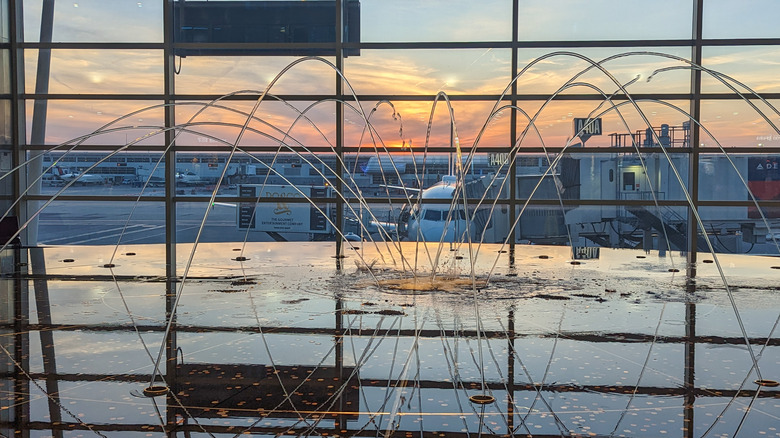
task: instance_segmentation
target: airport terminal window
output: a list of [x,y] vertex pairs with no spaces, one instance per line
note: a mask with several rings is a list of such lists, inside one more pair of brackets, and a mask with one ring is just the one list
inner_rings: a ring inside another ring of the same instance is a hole
[[[217,201],[234,206],[242,184],[264,183],[358,188],[371,196],[404,200],[457,171],[452,158],[458,145],[469,159],[467,196],[505,202],[505,206],[559,200],[565,205],[584,198],[592,202],[667,203],[684,202],[689,183],[689,153],[695,148],[744,148],[748,153],[780,147],[774,128],[755,113],[771,114],[777,98],[770,68],[776,44],[754,39],[778,37],[763,19],[750,26],[722,26],[725,10],[748,16],[758,8],[773,10],[772,2],[755,1],[740,9],[705,1],[703,18],[693,13],[696,2],[663,1],[648,7],[635,2],[597,1],[588,5],[502,0],[453,8],[439,2],[386,4],[375,0],[328,2],[308,6],[300,2],[121,2],[111,8],[97,1],[54,3],[53,20],[43,15],[50,2],[25,0],[19,10],[24,26],[17,48],[23,74],[12,91],[10,75],[5,76],[7,91],[23,101],[22,123],[13,126],[8,115],[17,109],[5,101],[6,138],[22,126],[13,143],[33,154],[57,146],[56,152],[45,154],[42,163],[72,174],[89,174],[62,192],[79,198],[132,195],[145,176],[153,197],[163,196],[167,202],[206,202],[213,192]],[[701,95],[692,100],[691,58],[700,51],[704,66],[739,78],[770,98],[769,105],[753,97],[747,102],[708,74],[702,74]],[[719,201],[708,182],[723,163],[702,158],[696,162],[699,199],[708,202]],[[309,54],[321,58],[302,61],[283,74],[247,124],[259,95],[281,70]],[[600,132],[579,134],[572,128],[576,118],[600,116]],[[259,10],[280,20],[248,30],[240,21]],[[60,180],[48,169],[40,193],[30,192],[31,199],[60,191]],[[661,154],[661,148],[671,148],[668,167],[638,157],[641,152]],[[39,63],[50,63],[51,71],[46,88],[38,89]],[[519,76],[512,95],[511,77],[539,57],[546,57]],[[165,41],[163,8],[176,18]],[[344,7],[344,29],[335,29],[335,6]],[[445,92],[453,109],[452,120],[444,98],[431,110],[438,91]],[[700,48],[692,37],[702,18],[704,40]],[[41,27],[51,26],[52,42],[40,41]],[[739,190],[728,193],[729,202],[747,202]],[[315,8],[330,13],[303,15],[288,12]],[[685,119],[693,107],[703,128]],[[346,87],[330,64],[343,66]],[[709,44],[706,38],[734,38],[731,42]],[[573,53],[601,62],[603,71]],[[45,107],[45,119],[34,111],[35,105]],[[764,193],[761,203],[777,201]],[[511,29],[514,10],[519,28]],[[39,56],[51,47],[50,59]],[[165,226],[176,226],[174,217]]]

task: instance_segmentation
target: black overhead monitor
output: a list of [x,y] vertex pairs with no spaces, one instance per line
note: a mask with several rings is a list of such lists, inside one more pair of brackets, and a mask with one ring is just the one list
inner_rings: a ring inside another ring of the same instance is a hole
[[[311,55],[334,56],[336,39],[336,2],[331,0],[303,1],[195,1],[179,0],[174,3],[174,53],[179,56],[255,55],[260,56],[307,56]],[[356,43],[360,41],[360,0],[344,0],[344,43]],[[223,44],[226,46],[196,47],[179,45],[187,43],[210,44]],[[344,56],[359,56],[359,48],[347,48]],[[302,44],[322,44],[314,47],[298,47]],[[269,44],[273,46],[257,46],[261,44]]]

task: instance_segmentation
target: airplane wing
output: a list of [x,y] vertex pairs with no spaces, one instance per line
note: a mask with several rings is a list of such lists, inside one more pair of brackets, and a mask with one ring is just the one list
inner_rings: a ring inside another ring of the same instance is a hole
[[410,192],[418,193],[422,190],[418,188],[407,187],[403,186],[387,185],[381,185],[381,184],[378,186],[387,188],[394,189],[404,190]]

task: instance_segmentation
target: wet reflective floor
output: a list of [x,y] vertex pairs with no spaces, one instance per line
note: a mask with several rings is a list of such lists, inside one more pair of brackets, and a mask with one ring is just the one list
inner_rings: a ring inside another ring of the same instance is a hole
[[[319,436],[623,436],[627,437],[780,436],[780,392],[773,382],[780,379],[780,338],[776,327],[780,314],[780,258],[699,254],[695,284],[686,279],[685,257],[675,253],[601,249],[593,258],[572,260],[568,247],[482,245],[479,249],[389,244],[354,243],[344,249],[344,258],[335,257],[335,243],[289,243],[209,244],[178,246],[178,279],[167,281],[162,245],[67,247],[6,251],[3,256],[3,371],[0,422],[4,436],[236,436],[240,434]],[[436,265],[436,281],[422,278]],[[166,310],[176,307],[176,319],[168,320]],[[403,281],[420,287],[397,287]]]

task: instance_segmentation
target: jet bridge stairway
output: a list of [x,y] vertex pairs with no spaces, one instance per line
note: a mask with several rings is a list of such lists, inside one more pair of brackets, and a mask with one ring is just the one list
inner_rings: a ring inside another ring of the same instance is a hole
[[[671,248],[677,250],[685,250],[687,247],[687,235],[686,230],[680,230],[665,222],[655,214],[651,212],[643,206],[627,206],[626,209],[629,213],[636,217],[638,221],[638,228],[643,229],[653,229],[659,232],[662,239],[664,231],[669,241]],[[702,236],[698,236],[697,243],[698,250],[704,250],[708,248],[706,241]]]

